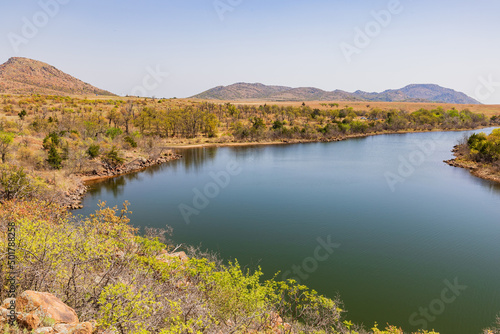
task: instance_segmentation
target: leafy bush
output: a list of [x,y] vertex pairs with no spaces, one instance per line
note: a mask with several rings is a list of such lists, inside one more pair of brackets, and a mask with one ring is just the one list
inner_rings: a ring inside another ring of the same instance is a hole
[[51,148],[51,146],[53,146],[58,147],[60,144],[60,138],[58,134],[54,132],[52,132],[44,138],[43,143],[43,148],[47,150]]
[[113,140],[118,136],[122,134],[123,132],[120,128],[112,127],[106,131],[106,136],[110,138]]
[[63,158],[61,156],[59,152],[54,144],[52,144],[49,149],[48,153],[47,162],[52,168],[56,169],[60,169],[62,166],[62,162]]
[[46,184],[39,178],[32,177],[25,172],[23,168],[4,164],[0,164],[0,198],[3,200],[30,198],[34,197],[40,194],[40,192],[46,189]]
[[125,142],[129,144],[132,148],[136,148],[138,145],[134,138],[131,136],[126,136],[124,139]]
[[0,152],[2,163],[5,163],[7,154],[9,151],[14,139],[14,134],[5,132],[0,132]]
[[476,134],[476,132],[468,138],[467,143],[468,147],[470,151],[470,155],[473,160],[480,162],[488,162],[488,163],[500,160],[500,129],[496,129],[488,136],[483,133]]
[[96,158],[98,155],[99,157],[100,149],[100,145],[98,144],[91,144],[88,148],[86,152],[90,158]]
[[111,149],[107,152],[105,153],[104,157],[104,161],[109,164],[109,165],[114,166],[118,165],[124,162],[125,160],[126,159],[122,158],[119,150],[114,144]]

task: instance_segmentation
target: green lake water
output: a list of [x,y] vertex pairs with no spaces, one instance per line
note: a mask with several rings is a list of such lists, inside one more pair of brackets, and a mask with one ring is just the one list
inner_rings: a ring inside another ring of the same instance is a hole
[[254,268],[260,265],[268,277],[279,271],[278,278],[295,278],[328,297],[340,296],[351,320],[371,328],[374,322],[395,324],[408,331],[424,327],[446,334],[477,333],[493,323],[500,308],[500,186],[473,176],[465,170],[448,166],[442,161],[452,158],[451,149],[467,132],[432,133],[375,136],[338,142],[267,146],[179,149],[184,158],[145,171],[108,180],[92,186],[84,201],[85,208],[74,213],[87,215],[96,209],[98,200],[103,200],[112,206],[131,201],[132,225],[143,227],[173,226],[175,242],[196,245],[217,252],[226,260],[237,258],[242,266]]

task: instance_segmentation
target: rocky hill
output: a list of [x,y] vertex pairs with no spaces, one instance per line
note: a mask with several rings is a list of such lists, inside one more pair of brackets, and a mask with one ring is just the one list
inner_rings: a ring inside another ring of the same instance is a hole
[[0,93],[5,94],[37,94],[60,95],[96,95],[113,96],[114,94],[95,87],[71,76],[46,63],[26,58],[17,57],[13,57],[0,66]]
[[247,83],[238,83],[228,86],[219,86],[194,96],[193,98],[205,99],[228,100],[257,100],[280,101],[369,101],[392,102],[433,102],[463,104],[479,104],[481,103],[463,93],[447,88],[432,84],[413,84],[397,90],[389,90],[379,93],[371,93],[358,90],[354,93],[338,90],[329,92],[317,88],[309,87],[296,88],[280,86],[268,86],[258,83],[253,84]]

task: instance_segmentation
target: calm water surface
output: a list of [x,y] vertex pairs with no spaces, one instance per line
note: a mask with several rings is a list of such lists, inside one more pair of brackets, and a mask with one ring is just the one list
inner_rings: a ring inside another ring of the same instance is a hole
[[[95,210],[98,200],[105,200],[110,205],[119,205],[126,200],[131,201],[132,223],[137,226],[173,227],[175,242],[197,245],[218,252],[226,260],[237,258],[242,265],[253,268],[260,265],[269,276],[278,271],[299,279],[305,284],[330,297],[340,296],[349,312],[347,317],[370,328],[374,322],[396,324],[408,331],[426,326],[444,333],[480,333],[481,329],[492,324],[500,307],[500,186],[475,177],[465,170],[448,166],[442,161],[452,157],[450,150],[466,132],[384,135],[333,143],[320,143],[276,146],[208,148],[182,150],[183,159],[137,173],[113,179],[94,185],[84,201],[85,208],[76,213],[87,214]],[[211,174],[226,171],[229,165],[234,172],[225,188],[215,187]],[[189,206],[198,212],[189,217],[189,225],[181,213],[180,206],[185,209]],[[209,191],[208,204],[194,194]],[[319,247],[329,239],[331,255]],[[454,290],[446,287],[459,284]]]

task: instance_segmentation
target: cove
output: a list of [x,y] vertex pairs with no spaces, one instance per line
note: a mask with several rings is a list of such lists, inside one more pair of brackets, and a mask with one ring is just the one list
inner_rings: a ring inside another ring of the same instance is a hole
[[[269,277],[279,271],[277,278],[294,278],[329,297],[340,296],[351,320],[371,328],[376,320],[381,326],[388,322],[409,331],[425,327],[444,333],[478,333],[493,322],[500,310],[500,185],[472,176],[467,170],[447,166],[443,161],[452,158],[451,149],[463,136],[477,131],[435,132],[374,136],[330,143],[312,143],[295,145],[214,147],[179,150],[183,158],[133,174],[110,179],[92,186],[84,200],[84,208],[74,213],[86,215],[94,211],[100,199],[112,206],[131,201],[132,224],[139,227],[174,227],[174,242],[195,245],[216,252],[225,260],[237,258],[241,265],[253,268],[260,266]],[[196,210],[187,221],[181,210],[184,205]],[[206,200],[193,206],[200,192]],[[237,168],[233,176],[228,170],[228,165]],[[213,178],[219,174],[219,185]]]

